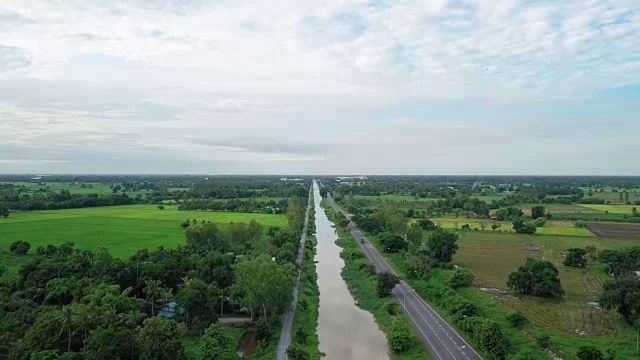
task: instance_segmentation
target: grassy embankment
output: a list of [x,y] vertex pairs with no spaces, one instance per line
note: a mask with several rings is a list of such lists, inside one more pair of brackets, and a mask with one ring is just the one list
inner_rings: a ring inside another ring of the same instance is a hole
[[[564,250],[574,247],[596,246],[599,250],[633,245],[632,241],[595,238],[591,237],[573,237],[482,233],[473,232],[460,232],[459,250],[454,259],[456,264],[470,269],[476,276],[474,287],[458,290],[458,295],[474,303],[480,310],[481,315],[498,321],[511,340],[514,350],[536,352],[535,340],[544,334],[551,336],[552,351],[564,359],[575,359],[575,353],[580,346],[591,345],[603,350],[616,350],[617,358],[634,359],[635,334],[631,327],[623,323],[615,312],[594,309],[588,306],[588,302],[597,300],[606,277],[600,264],[590,263],[586,269],[569,268],[562,265]],[[516,270],[528,256],[548,260],[558,267],[562,284],[566,294],[562,300],[552,300],[514,294],[506,288],[506,280],[510,272]],[[442,290],[448,287],[448,280],[453,271],[437,269],[426,278],[408,281],[424,299],[430,302],[447,319],[446,305],[441,298]],[[507,321],[507,316],[517,310],[521,311],[531,323],[521,330],[512,328]],[[404,256],[400,254],[385,254],[400,274],[404,272]],[[372,242],[380,249],[379,237],[371,236]]]
[[[376,289],[376,277],[368,274],[361,268],[360,264],[365,261],[363,253],[353,237],[346,229],[336,226],[339,238],[337,244],[343,248],[341,255],[345,262],[345,266],[342,270],[342,276],[346,283],[351,293],[357,301],[358,306],[372,313],[381,330],[388,336],[394,321],[402,322],[406,327],[411,327],[408,319],[403,315],[401,310],[392,297],[384,298],[379,298]],[[432,358],[418,338],[414,336],[414,343],[412,347],[406,351],[398,353],[392,352],[390,357],[395,360],[424,360]],[[323,205],[329,219],[333,219],[335,212],[324,199]],[[352,256],[352,254],[359,254],[357,259]],[[392,309],[392,315],[388,310]]]
[[15,240],[25,240],[31,243],[31,254],[38,246],[51,244],[58,245],[68,241],[75,242],[76,248],[94,250],[99,246],[106,246],[114,257],[125,258],[144,248],[154,249],[160,246],[171,248],[184,243],[184,231],[180,226],[180,222],[190,219],[205,220],[224,226],[232,222],[238,223],[242,222],[247,223],[254,219],[266,229],[271,226],[287,227],[286,216],[281,214],[271,214],[195,211],[179,211],[176,206],[166,205],[164,210],[160,210],[154,205],[128,205],[119,206],[73,209],[14,212],[7,218],[0,218],[0,248],[7,249]]
[[[309,212],[309,222],[300,279],[297,308],[292,329],[292,342],[302,344],[312,360],[320,359],[322,355],[319,349],[319,342],[317,330],[319,311],[319,301],[320,293],[317,284],[317,277],[315,259],[315,249],[317,242],[315,235],[315,208],[312,206]],[[299,332],[304,334],[304,340],[298,336]]]

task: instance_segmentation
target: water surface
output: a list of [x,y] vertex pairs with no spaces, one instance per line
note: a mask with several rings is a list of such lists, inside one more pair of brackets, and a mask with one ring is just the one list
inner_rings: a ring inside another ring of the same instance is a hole
[[340,256],[341,248],[334,243],[338,237],[332,223],[328,219],[320,203],[321,199],[318,186],[314,181],[314,198],[316,214],[316,224],[317,252],[315,258],[317,262],[318,285],[320,292],[320,298],[318,332],[320,350],[327,355],[324,359],[333,360],[359,359],[370,360],[389,360],[386,337],[377,325],[372,314],[357,307],[340,273],[345,263]]

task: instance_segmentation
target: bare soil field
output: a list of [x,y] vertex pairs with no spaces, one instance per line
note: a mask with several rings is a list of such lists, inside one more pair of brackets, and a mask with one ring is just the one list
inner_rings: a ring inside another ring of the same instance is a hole
[[616,223],[594,222],[595,223],[590,223],[586,226],[592,233],[599,237],[615,238],[634,239],[640,239],[640,224]]

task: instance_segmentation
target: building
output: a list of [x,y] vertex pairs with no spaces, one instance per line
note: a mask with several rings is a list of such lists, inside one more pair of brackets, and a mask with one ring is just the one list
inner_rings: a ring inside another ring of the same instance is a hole
[[183,314],[185,311],[183,307],[179,305],[174,301],[168,303],[161,306],[157,307],[157,314],[164,317],[168,319],[173,319],[176,315],[177,314]]

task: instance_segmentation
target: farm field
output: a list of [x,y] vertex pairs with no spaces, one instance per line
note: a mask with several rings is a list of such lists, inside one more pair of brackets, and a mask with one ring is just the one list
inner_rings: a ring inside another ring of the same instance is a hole
[[[352,199],[364,199],[373,201],[392,202],[398,201],[415,202],[430,202],[439,200],[442,198],[415,198],[414,196],[407,194],[385,194],[380,196],[360,195],[354,195]],[[492,200],[501,200],[504,196],[493,195],[489,196],[473,195],[469,197],[477,198],[490,204]]]
[[[603,199],[610,202],[615,203],[620,203],[620,191],[614,192],[612,188],[608,187],[603,188],[603,192],[598,192],[595,188],[581,187],[585,194],[585,197],[589,197],[588,193],[591,189],[592,193],[592,197],[597,198]],[[629,201],[632,203],[636,201],[640,201],[640,188],[635,188],[633,189],[628,189],[629,193]]]
[[[601,291],[602,284],[606,277],[599,264],[589,263],[586,269],[569,268],[562,265],[564,251],[569,248],[591,246],[596,246],[598,250],[624,247],[634,245],[633,241],[584,237],[532,236],[505,234],[484,234],[460,232],[459,249],[454,260],[459,265],[471,269],[476,276],[476,286],[489,289],[491,296],[513,309],[521,310],[537,327],[556,332],[575,335],[581,331],[589,335],[607,335],[616,336],[620,329],[616,314],[590,308],[587,303],[597,299]],[[528,256],[553,262],[559,270],[561,282],[566,294],[563,300],[548,300],[525,296],[514,296],[506,288],[506,280],[510,272],[518,268]],[[487,259],[500,259],[500,261],[487,261]]]
[[[500,230],[507,233],[513,231],[512,224],[511,222],[498,222],[487,220],[461,218],[447,217],[443,217],[439,218],[431,218],[432,221],[444,228],[451,229],[460,229],[463,224],[468,224],[472,230],[476,229],[481,230],[484,223],[485,228],[484,232],[492,232],[491,225],[497,223],[501,225]],[[567,221],[547,221],[547,224],[543,227],[538,227],[536,233],[544,235],[578,236],[592,237],[596,236],[587,229],[583,229],[575,228],[573,222]]]
[[591,232],[600,237],[610,237],[621,238],[636,239],[640,238],[640,224],[614,223],[598,222],[594,222],[587,225]]
[[0,220],[0,248],[6,249],[15,240],[25,240],[31,242],[31,253],[39,245],[60,244],[70,240],[79,248],[94,250],[98,246],[106,246],[115,257],[126,258],[142,248],[154,249],[159,246],[174,247],[184,241],[184,230],[178,225],[187,219],[205,220],[224,225],[233,222],[248,222],[254,219],[266,228],[270,226],[287,226],[286,215],[247,213],[189,211],[178,211],[176,206],[166,205],[164,210],[160,210],[154,205],[130,205],[121,206],[24,212],[13,212],[10,217]]
[[[62,190],[67,190],[71,193],[76,194],[93,194],[108,195],[113,193],[109,183],[83,183],[86,185],[91,185],[91,188],[85,187],[86,188],[81,187],[81,183],[53,182],[48,182],[43,186],[30,182],[1,182],[5,184],[13,184],[16,186],[25,186],[29,191],[37,192],[41,189],[49,188],[51,191],[58,192]],[[146,191],[130,191],[126,194],[132,196],[149,193]]]
[[[587,207],[591,205],[579,204],[581,205],[575,204],[521,204],[514,207],[521,209],[526,215],[531,215],[531,208],[535,206],[544,206],[547,212],[556,213],[595,213],[604,212],[596,208]],[[495,213],[496,210],[492,211]]]
[[594,204],[585,204],[580,206],[602,212],[606,212],[620,214],[631,214],[633,208],[639,209],[640,206],[636,205],[616,205]]

